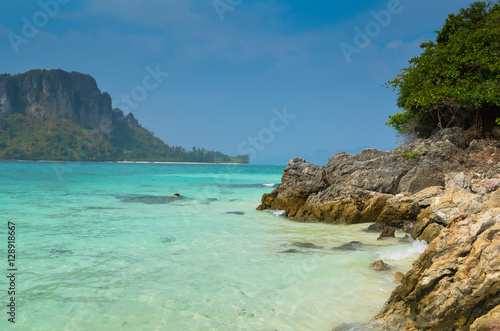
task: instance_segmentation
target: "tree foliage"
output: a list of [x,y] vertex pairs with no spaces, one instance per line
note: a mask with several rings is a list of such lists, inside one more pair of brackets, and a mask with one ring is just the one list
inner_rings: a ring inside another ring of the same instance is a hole
[[424,43],[420,46],[425,50],[419,56],[411,59],[409,67],[402,69],[399,75],[388,84],[398,92],[397,105],[402,111],[392,116],[387,124],[403,135],[417,134],[419,136],[426,136],[441,128],[450,127],[475,128],[483,132],[491,130],[500,114],[500,1],[492,2],[478,1],[460,10],[459,14],[450,14],[441,30],[437,32],[436,41]]

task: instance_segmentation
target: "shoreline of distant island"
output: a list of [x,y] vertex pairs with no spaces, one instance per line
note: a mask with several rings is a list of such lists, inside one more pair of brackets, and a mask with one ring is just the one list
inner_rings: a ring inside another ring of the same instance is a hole
[[51,163],[109,163],[132,164],[175,164],[198,165],[250,165],[250,163],[225,162],[217,163],[219,162],[188,162],[166,161],[87,161],[89,160],[81,161],[76,161],[54,160],[18,160],[14,159],[4,160],[0,159],[0,162],[28,162]]

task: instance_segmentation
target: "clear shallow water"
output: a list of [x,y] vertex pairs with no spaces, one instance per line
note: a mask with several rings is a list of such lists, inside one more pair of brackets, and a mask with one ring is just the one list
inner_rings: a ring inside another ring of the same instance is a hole
[[[302,224],[278,217],[271,211],[259,212],[255,210],[263,193],[273,190],[268,184],[279,183],[283,166],[83,163],[67,165],[62,163],[0,162],[0,197],[3,225],[0,232],[6,244],[8,220],[16,223],[17,243],[17,314],[14,329],[27,330],[329,330],[342,323],[360,323],[368,320],[379,311],[395,286],[392,282],[395,271],[408,271],[412,262],[423,249],[422,245],[401,243],[396,239],[377,241],[377,234],[365,232],[367,225]],[[395,267],[391,272],[374,272],[368,266],[380,258]],[[356,239],[366,245],[354,251],[331,249]],[[0,329],[11,327],[3,308]],[[173,193],[180,193],[184,199],[171,198]],[[282,253],[293,248],[297,253]],[[299,244],[310,243],[324,248]],[[3,264],[7,269],[6,255]]]

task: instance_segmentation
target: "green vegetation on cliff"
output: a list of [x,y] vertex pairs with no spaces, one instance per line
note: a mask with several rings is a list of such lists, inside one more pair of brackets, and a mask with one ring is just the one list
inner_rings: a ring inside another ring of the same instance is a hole
[[492,2],[476,1],[466,8],[461,9],[459,14],[450,14],[441,30],[437,32],[436,42],[428,42],[421,45],[424,50],[421,55],[410,60],[410,66],[402,70],[396,78],[388,83],[398,91],[397,106],[403,110],[391,117],[387,124],[403,135],[416,135],[425,137],[439,129],[447,127],[475,128],[479,131],[488,132],[494,127],[495,121],[500,115],[500,1]]
[[21,114],[14,114],[0,118],[0,160],[53,160],[76,161],[147,161],[224,163],[222,162],[249,163],[248,156],[231,157],[219,152],[209,151],[197,148],[187,152],[183,147],[171,147],[142,127],[130,127],[124,122],[119,122],[112,135],[108,135],[87,129],[69,120],[63,119],[52,119],[32,117]]

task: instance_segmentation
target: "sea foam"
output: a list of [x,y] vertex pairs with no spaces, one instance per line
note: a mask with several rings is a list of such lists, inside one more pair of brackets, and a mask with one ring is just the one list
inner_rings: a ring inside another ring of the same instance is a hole
[[407,259],[417,254],[421,254],[426,250],[427,244],[425,241],[415,240],[412,242],[412,246],[404,248],[404,249],[392,247],[387,250],[379,252],[380,259],[395,260],[402,260]]
[[275,210],[274,209],[273,214],[276,216],[280,217],[285,216],[286,212],[287,211],[281,210]]

